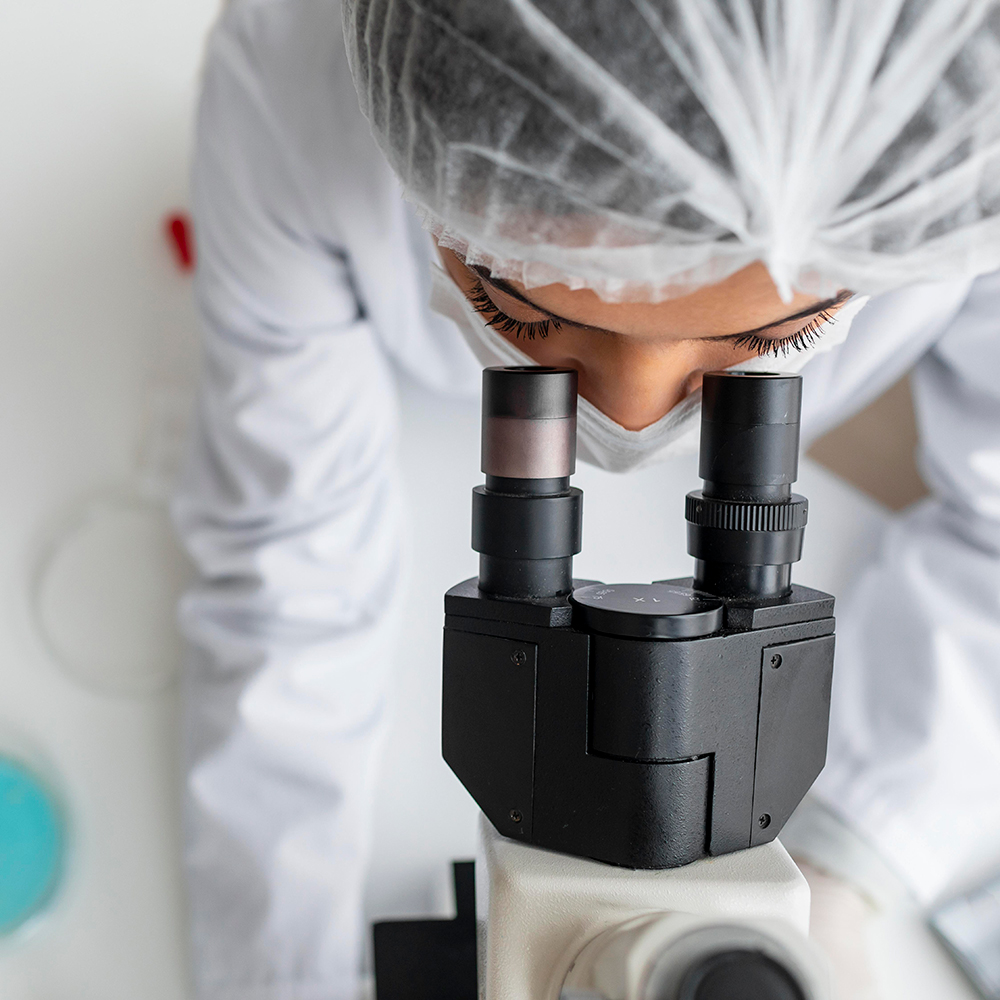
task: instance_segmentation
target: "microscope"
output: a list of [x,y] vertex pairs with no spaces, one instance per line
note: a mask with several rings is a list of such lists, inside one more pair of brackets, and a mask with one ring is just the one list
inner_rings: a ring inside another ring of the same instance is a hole
[[572,559],[582,546],[582,492],[569,484],[575,468],[577,376],[572,368],[487,368],[483,380],[482,465],[486,483],[473,490],[472,546],[479,554],[479,577],[456,585],[445,596],[442,716],[442,756],[482,810],[478,862],[455,866],[456,919],[381,923],[374,928],[377,1000],[811,1000],[826,996],[824,977],[807,941],[809,888],[776,837],[825,762],[834,646],[833,597],[791,582],[791,565],[800,558],[809,504],[790,489],[797,476],[801,377],[729,371],[704,375],[699,473],[705,484],[686,498],[688,550],[694,558],[694,577],[645,583],[607,584],[572,577]]

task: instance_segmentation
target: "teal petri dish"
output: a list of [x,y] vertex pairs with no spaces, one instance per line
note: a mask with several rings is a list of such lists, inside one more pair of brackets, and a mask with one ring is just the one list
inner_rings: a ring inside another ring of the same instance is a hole
[[55,892],[61,877],[65,847],[65,832],[62,814],[58,803],[46,784],[22,763],[9,757],[0,756],[0,935],[9,934],[21,927],[46,906]]

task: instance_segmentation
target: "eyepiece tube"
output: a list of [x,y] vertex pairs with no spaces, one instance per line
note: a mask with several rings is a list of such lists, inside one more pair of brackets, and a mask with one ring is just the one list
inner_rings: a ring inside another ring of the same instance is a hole
[[487,368],[483,374],[482,419],[482,471],[490,478],[539,483],[549,480],[564,481],[575,471],[576,449],[577,375],[574,369],[536,367]]
[[486,475],[486,485],[474,488],[472,546],[480,555],[479,587],[484,592],[508,598],[547,598],[568,594],[572,588],[572,556],[581,550],[582,492],[569,486],[569,478],[575,470],[576,444],[577,375],[574,369],[541,367],[487,368],[483,373],[482,470]]
[[800,558],[808,507],[806,499],[791,493],[791,485],[797,478],[802,377],[777,373],[714,372],[704,375],[699,471],[705,487],[687,496],[688,552],[695,557],[695,587],[720,596],[745,599],[768,599],[788,593],[791,585],[791,564]]
[[701,438],[699,473],[704,482],[704,495],[723,499],[771,502],[786,500],[790,495],[790,486],[797,479],[802,380],[800,376],[762,373],[720,372],[706,374],[703,383]]

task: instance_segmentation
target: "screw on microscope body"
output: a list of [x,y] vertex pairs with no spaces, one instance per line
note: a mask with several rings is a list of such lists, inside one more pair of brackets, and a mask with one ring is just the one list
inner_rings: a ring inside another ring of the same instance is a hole
[[509,814],[512,821],[516,824],[520,824],[523,818],[521,812],[516,809],[512,809]]
[[770,659],[770,664],[772,668],[777,669],[782,665],[782,658],[780,654],[775,653]]
[[527,655],[523,650],[517,649],[511,655],[511,660],[514,665],[519,667],[524,665],[527,660]]
[[765,829],[769,826],[771,822],[771,818],[769,814],[763,812],[758,818],[758,824],[761,829]]

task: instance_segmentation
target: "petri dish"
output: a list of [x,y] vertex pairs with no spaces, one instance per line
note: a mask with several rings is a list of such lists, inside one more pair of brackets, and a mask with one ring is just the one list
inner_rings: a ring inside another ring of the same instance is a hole
[[62,875],[66,841],[64,819],[58,801],[46,783],[24,763],[12,757],[0,755],[0,935],[7,935],[18,929],[46,907],[57,889]]

